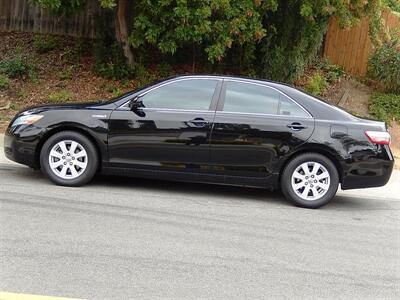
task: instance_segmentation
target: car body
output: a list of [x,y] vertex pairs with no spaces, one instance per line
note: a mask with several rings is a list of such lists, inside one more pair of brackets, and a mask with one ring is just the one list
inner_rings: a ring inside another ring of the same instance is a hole
[[[30,108],[19,113],[11,122],[5,134],[5,154],[9,159],[36,169],[43,167],[42,163],[47,164],[47,158],[41,161],[43,148],[52,136],[65,132],[75,132],[86,138],[94,146],[97,163],[96,170],[106,174],[127,175],[172,180],[202,182],[271,188],[282,187],[283,174],[289,163],[296,157],[310,153],[329,160],[342,189],[374,187],[385,185],[390,177],[394,162],[389,146],[390,137],[383,122],[361,119],[292,87],[284,84],[238,77],[194,75],[170,78],[105,102],[53,105]],[[81,185],[81,181],[56,180],[61,167],[53,174],[46,173],[56,183],[66,185]],[[313,201],[298,204],[308,207],[317,207],[326,203],[326,199],[320,203]],[[58,162],[57,157],[50,162]],[[61,154],[60,148],[54,148]]]

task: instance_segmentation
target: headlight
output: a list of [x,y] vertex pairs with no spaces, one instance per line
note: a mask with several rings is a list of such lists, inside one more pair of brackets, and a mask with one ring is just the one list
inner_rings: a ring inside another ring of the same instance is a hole
[[12,127],[14,127],[20,125],[30,125],[35,123],[41,119],[42,117],[43,119],[43,115],[37,115],[33,114],[35,115],[23,115],[19,117],[13,122]]

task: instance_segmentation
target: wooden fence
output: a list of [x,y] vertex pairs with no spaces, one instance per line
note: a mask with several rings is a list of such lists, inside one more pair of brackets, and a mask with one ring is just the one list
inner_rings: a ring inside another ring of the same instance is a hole
[[74,36],[91,38],[95,37],[95,27],[94,20],[96,15],[100,13],[99,0],[87,0],[84,8],[77,13],[71,16],[56,16],[49,11],[32,4],[29,0],[0,0],[0,31],[23,31]]
[[[325,41],[324,57],[328,58],[330,62],[341,66],[350,74],[358,76],[364,76],[367,70],[368,58],[372,49],[368,31],[369,31],[368,19],[364,19],[357,25],[351,28],[341,29],[337,19],[333,18],[330,21]],[[386,26],[391,29],[400,27],[400,17],[388,11],[384,11],[382,14],[382,18],[384,19]]]

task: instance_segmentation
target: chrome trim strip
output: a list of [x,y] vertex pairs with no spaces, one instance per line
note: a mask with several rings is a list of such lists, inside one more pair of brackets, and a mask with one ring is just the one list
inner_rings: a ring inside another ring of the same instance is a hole
[[276,117],[292,118],[301,119],[312,119],[312,117],[303,117],[295,116],[281,115],[275,114],[257,113],[252,113],[238,112],[220,111],[216,111],[217,114],[230,114],[247,115],[263,116]]
[[161,111],[173,113],[184,113],[188,112],[199,113],[205,113],[214,114],[215,112],[216,111],[204,110],[196,110],[182,109],[178,109],[160,108],[141,108],[141,110],[146,111]]

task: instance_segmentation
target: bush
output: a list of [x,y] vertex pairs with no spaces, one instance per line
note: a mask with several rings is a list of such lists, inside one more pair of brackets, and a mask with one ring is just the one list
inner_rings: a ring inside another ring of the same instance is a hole
[[5,74],[12,78],[21,78],[25,76],[29,76],[29,78],[33,78],[32,79],[36,77],[33,66],[20,56],[17,56],[16,58],[9,60],[0,62],[0,72]]
[[307,92],[317,96],[321,94],[327,87],[328,85],[326,79],[321,75],[320,71],[316,71],[310,78],[305,88]]
[[370,98],[370,113],[375,117],[380,120],[384,121],[390,125],[393,120],[400,122],[400,94],[391,94],[373,93]]
[[34,46],[37,52],[42,53],[46,53],[56,48],[58,43],[57,39],[53,36],[47,36],[39,35],[35,35],[34,42]]
[[317,68],[321,69],[324,73],[327,81],[328,83],[332,83],[340,79],[345,73],[341,66],[336,65],[332,64],[326,59],[320,59],[316,64]]
[[328,22],[328,18],[320,18],[315,20],[315,22],[310,22],[308,18],[303,17],[299,6],[302,1],[280,1],[276,11],[268,14],[268,22],[273,25],[270,26],[267,37],[263,39],[260,53],[255,63],[261,66],[261,76],[273,80],[291,83],[305,73],[304,69],[314,61],[321,46]]
[[0,90],[5,89],[7,89],[9,87],[10,81],[7,75],[1,74],[0,75]]
[[110,14],[104,14],[100,17],[96,17],[95,21],[97,30],[96,29],[97,35],[94,45],[94,61],[95,59],[94,69],[95,73],[105,78],[112,79],[120,79],[132,77],[132,70],[126,63],[122,48],[115,40],[113,31],[109,24],[113,22],[113,16]]
[[50,94],[48,100],[52,103],[60,103],[68,101],[72,99],[72,97],[68,91],[64,90]]
[[400,2],[397,0],[383,0],[384,4],[392,10],[396,12],[400,13]]
[[377,83],[385,92],[400,93],[400,40],[395,33],[390,41],[386,42],[371,55],[369,60],[368,71],[368,75],[372,80],[377,81]]

